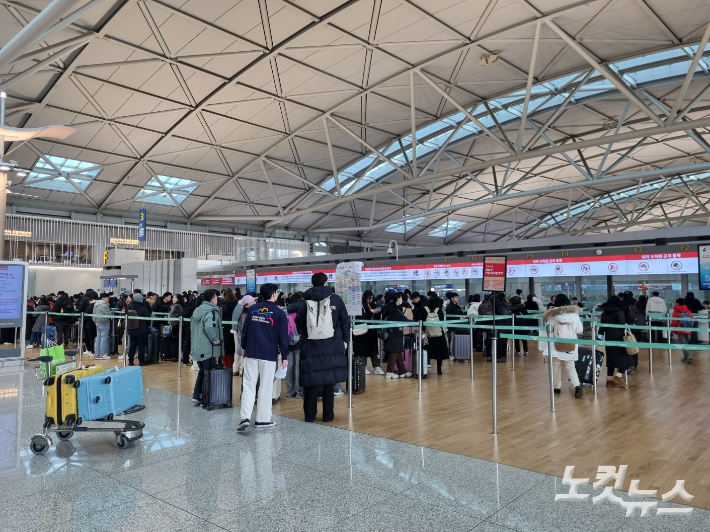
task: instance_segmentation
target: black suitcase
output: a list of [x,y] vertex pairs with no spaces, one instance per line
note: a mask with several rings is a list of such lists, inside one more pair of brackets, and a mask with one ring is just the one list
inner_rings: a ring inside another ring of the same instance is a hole
[[157,332],[155,333],[150,333],[148,337],[147,351],[146,356],[146,361],[150,363],[155,363],[159,362],[160,346],[160,336]]
[[353,373],[352,380],[352,393],[356,395],[365,392],[366,384],[365,368],[366,366],[367,358],[356,357],[354,356],[352,360],[352,369]]
[[72,324],[70,328],[70,341],[76,345],[77,345],[78,341],[78,322],[73,324]]
[[[575,363],[575,367],[581,384],[592,386],[592,349],[580,346],[578,347],[578,359]],[[603,363],[604,353],[596,349],[596,377],[598,383]]]
[[210,410],[213,408],[223,407],[232,408],[232,383],[233,377],[231,368],[223,368],[220,358],[220,367],[206,371],[202,383],[202,395],[201,399],[203,408]]
[[171,333],[167,335],[163,334],[161,338],[161,358],[164,360],[177,360],[178,356],[178,350],[176,344],[177,342],[173,340]]

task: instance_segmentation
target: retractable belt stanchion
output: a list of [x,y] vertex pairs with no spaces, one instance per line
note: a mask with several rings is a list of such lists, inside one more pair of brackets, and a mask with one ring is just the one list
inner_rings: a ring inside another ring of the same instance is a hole
[[[594,344],[592,347],[592,360],[591,364],[592,370],[591,375],[593,387],[593,393],[596,397],[597,393],[597,379],[596,356],[596,347]],[[596,341],[596,324],[593,320],[591,323],[591,339]]]
[[352,410],[352,381],[353,349],[353,334],[354,320],[351,316],[350,321],[350,327],[348,349],[348,386],[349,404],[348,408]]
[[[470,344],[470,362],[471,376],[471,380],[475,379],[474,378],[473,358],[474,344],[474,332],[472,326],[469,330]],[[473,318],[470,318],[470,325],[473,325]]]
[[79,364],[77,365],[81,366],[82,364],[83,335],[84,315],[83,311],[80,316],[78,327],[78,347],[77,351]]
[[183,363],[182,339],[183,331],[183,317],[181,316],[179,317],[178,326],[178,377],[181,377],[181,370]]
[[496,327],[495,303],[496,295],[492,291],[491,295],[492,303],[493,321],[491,349],[492,361],[492,434],[497,436],[497,343],[498,333]]
[[[648,347],[648,372],[653,374],[653,347]],[[648,324],[648,338],[649,342],[653,343],[653,335],[654,337],[653,331],[651,328],[651,319],[646,315],[646,321]]]
[[[512,371],[515,371],[515,356],[516,352],[514,348],[515,348],[515,341],[513,341],[513,348],[512,365]],[[512,315],[512,328],[511,333],[515,335],[515,315]]]
[[[550,391],[550,398],[551,406],[550,410],[555,413],[554,386],[554,369],[552,359],[552,353],[551,344],[549,340],[547,342],[548,363]],[[546,334],[549,339],[552,335],[552,327],[549,323],[546,326]]]
[[[47,336],[49,324],[49,315],[48,311],[44,311],[45,317],[45,325],[43,329],[43,331],[42,338],[43,336],[42,344],[40,347],[40,349],[44,347],[46,350],[47,346],[47,340],[48,340]],[[48,372],[47,375],[49,375]]]
[[417,370],[418,372],[417,379],[418,377],[418,392],[422,392],[422,384],[423,362],[422,335],[423,335],[423,323],[420,319],[419,324],[418,352],[417,354],[418,362]]
[[124,368],[127,364],[128,354],[128,337],[127,332],[128,328],[127,317],[127,313],[124,318],[124,327],[123,350],[123,360]]
[[669,347],[668,350],[668,357],[669,367],[672,366],[672,356],[671,341],[672,331],[670,328],[672,320],[670,318],[666,318],[666,322],[667,322],[669,328],[666,330],[667,334],[667,342]]

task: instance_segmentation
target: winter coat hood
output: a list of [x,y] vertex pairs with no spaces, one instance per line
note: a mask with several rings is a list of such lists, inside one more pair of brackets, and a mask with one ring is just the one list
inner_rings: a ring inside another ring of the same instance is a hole
[[304,295],[304,299],[308,300],[319,301],[323,300],[329,297],[334,294],[334,288],[329,286],[315,286],[307,290]]
[[[211,357],[215,358],[223,356],[223,351],[224,341],[221,316],[222,314],[220,307],[209,302],[203,302],[193,313],[191,319],[191,344],[193,360],[202,361]],[[220,344],[216,346],[212,342],[219,339]]]
[[544,312],[543,317],[546,320],[559,316],[572,313],[579,314],[581,310],[580,306],[574,305],[568,305],[566,306],[558,307],[554,307],[549,309]]
[[287,313],[291,314],[292,313],[297,313],[300,308],[304,305],[305,305],[305,301],[303,299],[299,299],[288,305],[287,309]]

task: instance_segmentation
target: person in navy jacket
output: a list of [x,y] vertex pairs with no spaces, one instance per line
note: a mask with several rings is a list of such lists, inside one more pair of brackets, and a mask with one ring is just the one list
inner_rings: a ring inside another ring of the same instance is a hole
[[275,303],[278,296],[278,287],[274,284],[263,284],[259,290],[263,301],[252,305],[249,309],[242,330],[241,342],[243,362],[243,387],[241,399],[241,421],[237,428],[239,432],[245,431],[250,425],[250,420],[256,395],[257,382],[259,382],[259,390],[255,428],[270,428],[276,425],[272,420],[272,399],[274,378],[279,354],[282,354],[282,367],[286,368],[288,364],[288,324],[286,315]]

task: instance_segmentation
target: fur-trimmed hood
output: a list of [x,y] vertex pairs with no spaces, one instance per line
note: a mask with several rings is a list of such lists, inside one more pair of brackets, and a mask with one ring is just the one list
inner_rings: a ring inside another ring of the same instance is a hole
[[566,306],[558,307],[554,307],[549,309],[545,311],[543,315],[543,319],[547,320],[552,318],[558,316],[565,314],[573,313],[580,314],[581,308],[577,305],[568,305]]

